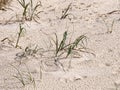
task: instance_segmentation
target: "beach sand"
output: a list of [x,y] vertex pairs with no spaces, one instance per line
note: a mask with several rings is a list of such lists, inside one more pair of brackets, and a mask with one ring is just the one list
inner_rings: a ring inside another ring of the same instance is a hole
[[[9,4],[4,7],[3,6],[4,10],[0,10],[0,41],[1,39],[0,46],[0,90],[120,90],[120,29],[120,1],[118,0],[58,0],[34,0],[32,5],[36,5],[37,2],[42,3],[38,9],[39,15],[38,13],[39,18],[35,16],[34,17],[35,20],[23,20],[22,17],[23,9],[17,0],[12,0]],[[75,40],[79,35],[84,35],[88,38],[86,45],[89,53],[84,52],[80,52],[80,57],[74,58],[75,57],[61,58],[58,64],[55,66],[54,51],[50,51],[51,48],[54,49],[54,43],[50,44],[53,38],[55,41],[55,33],[58,35],[59,41],[62,39],[63,33],[67,30],[72,37],[68,39]],[[15,48],[16,43],[20,26],[20,23],[24,29],[22,33],[18,44],[22,48]],[[37,46],[38,52],[32,54],[32,55],[24,51],[26,47],[30,48],[31,53]],[[61,18],[64,12],[70,4],[70,7],[65,18]],[[27,3],[30,0],[26,0]],[[21,82],[23,78],[23,83]]]

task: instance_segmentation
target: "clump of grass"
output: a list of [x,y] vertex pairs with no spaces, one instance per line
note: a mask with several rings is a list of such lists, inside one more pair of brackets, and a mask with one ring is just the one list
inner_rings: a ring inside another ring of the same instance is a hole
[[20,38],[23,32],[23,30],[25,30],[25,28],[23,28],[21,24],[19,24],[19,30],[17,40],[15,46],[15,48],[19,47],[20,48],[19,44]]
[[55,49],[55,57],[59,57],[66,53],[65,58],[69,57],[71,54],[74,54],[74,52],[78,52],[84,50],[82,49],[86,49],[85,45],[84,47],[84,42],[85,40],[86,42],[87,38],[85,35],[81,35],[78,37],[72,42],[70,42],[67,44],[68,35],[68,31],[65,31],[63,35],[63,37],[61,41],[59,43],[58,37],[56,33],[55,34],[56,39],[54,41],[53,39],[56,48]]
[[27,11],[29,4],[29,3],[26,4],[25,0],[17,0],[22,7],[23,9],[23,14],[22,12],[23,18],[27,19],[25,18],[27,18]]
[[[90,49],[86,47],[87,41],[88,39],[86,35],[83,35],[85,34],[79,36],[73,40],[72,39],[72,34],[71,37],[69,35],[71,34],[67,32],[69,31],[65,31],[63,34],[63,36],[61,40],[59,39],[57,34],[55,32],[54,36],[55,34],[55,39],[54,39],[51,37],[50,37],[52,41],[51,41],[53,48],[51,47],[52,49],[48,51],[50,51],[54,52],[54,55],[52,57],[54,61],[54,64],[59,67],[63,69],[63,71],[65,71],[64,67],[60,60],[68,58],[79,58],[81,57],[81,53],[86,53],[91,54],[95,56],[95,54],[88,50],[90,50]],[[70,62],[69,63],[70,65]]]
[[30,0],[27,4],[25,0],[17,0],[22,7],[23,9],[22,16],[23,14],[23,20],[29,21],[34,20],[37,22],[38,21],[34,18],[39,18],[38,14],[41,12],[37,11],[37,9],[41,6],[41,2],[37,2],[37,3],[34,7],[33,2],[34,1]]
[[13,76],[15,78],[21,83],[23,87],[24,87],[29,84],[33,84],[34,88],[36,87],[35,83],[35,79],[34,78],[30,72],[29,67],[28,69],[27,65],[25,65],[27,70],[28,71],[24,72],[18,69],[18,68],[13,65],[11,65],[17,72],[17,74]]
[[35,20],[37,23],[37,20],[35,19],[36,17],[39,18],[38,14],[42,11],[37,11],[38,8],[42,6],[40,1],[38,2],[37,3],[34,7],[33,2],[34,1],[30,0],[30,4],[29,15],[29,20]]

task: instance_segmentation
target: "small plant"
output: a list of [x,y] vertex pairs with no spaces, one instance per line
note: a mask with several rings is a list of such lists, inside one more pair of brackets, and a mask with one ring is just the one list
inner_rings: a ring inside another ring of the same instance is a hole
[[27,11],[29,4],[29,3],[26,4],[25,0],[17,0],[22,7],[23,9],[23,13],[22,14],[24,19],[28,18],[27,17]]
[[29,20],[32,21],[30,20],[35,20],[37,23],[37,19],[36,21],[35,17],[39,18],[38,14],[41,12],[36,10],[38,9],[41,5],[42,7],[41,2],[37,2],[37,3],[34,7],[33,2],[34,1],[30,0],[30,4],[29,15]]
[[19,24],[19,31],[16,43],[15,48],[20,47],[18,44],[21,36],[23,32],[23,30],[25,30],[25,28],[23,28],[21,24]]
[[56,48],[55,51],[55,57],[59,57],[64,54],[66,53],[65,58],[66,58],[70,55],[75,53],[73,52],[78,52],[83,50],[81,49],[86,49],[86,47],[84,45],[84,40],[87,40],[87,37],[85,35],[81,35],[72,42],[69,42],[67,45],[67,37],[68,39],[67,35],[68,37],[68,33],[66,30],[63,35],[63,37],[61,41],[60,40],[60,44],[59,42],[57,34],[55,32],[56,40],[53,40]]
[[[50,39],[51,37],[52,41],[51,40],[53,48],[51,47],[52,49],[48,51],[50,51],[54,52],[54,55],[52,57],[54,61],[54,64],[59,67],[63,69],[63,71],[65,71],[64,67],[60,60],[63,59],[70,58],[68,57],[73,58],[80,58],[81,56],[81,52],[86,53],[87,53],[91,54],[95,56],[95,54],[89,51],[91,49],[86,48],[87,41],[87,37],[85,35],[81,35],[76,38],[73,40],[71,40],[72,38],[71,39],[72,35],[70,38],[68,31],[65,31],[63,34],[63,36],[61,40],[58,39],[58,36],[55,32],[54,36],[55,34],[55,38],[54,40],[51,36]],[[69,63],[70,65],[70,62]]]
[[12,76],[14,77],[20,81],[23,86],[25,86],[26,85],[24,80],[23,77],[22,73],[15,67],[13,67],[17,70],[18,74],[19,75]]
[[37,22],[35,18],[39,18],[38,14],[41,12],[37,11],[37,9],[41,6],[41,2],[38,2],[34,7],[33,2],[34,1],[30,0],[27,4],[25,0],[17,0],[22,7],[23,9],[23,14],[22,12],[23,18],[23,20],[32,21],[30,20],[35,20]]
[[3,44],[6,42],[10,45],[16,48],[19,48],[17,47],[22,48],[17,44],[19,44],[20,38],[22,35],[23,34],[23,30],[25,30],[25,27],[24,29],[20,23],[19,26],[19,30],[17,40],[14,46],[13,42],[14,43],[15,42],[7,37],[1,40],[2,43],[3,41]]
[[15,67],[16,66],[11,65],[16,71],[17,69],[17,74],[13,76],[15,78],[19,80],[17,81],[21,81],[20,82],[23,86],[24,87],[29,84],[33,84],[33,85],[35,89],[36,84],[35,86],[35,80],[31,73],[30,72],[27,66],[28,65],[25,65],[27,70],[28,71],[24,72]]

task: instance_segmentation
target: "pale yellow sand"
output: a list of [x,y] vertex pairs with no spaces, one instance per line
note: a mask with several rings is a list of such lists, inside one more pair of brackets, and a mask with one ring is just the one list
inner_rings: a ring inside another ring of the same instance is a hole
[[[81,58],[75,58],[71,59],[71,67],[69,68],[69,59],[62,59],[61,62],[64,65],[65,72],[61,66],[57,67],[54,63],[51,58],[41,58],[38,52],[34,57],[30,56],[26,58],[25,57],[21,58],[15,57],[18,52],[20,55],[23,50],[15,48],[8,43],[8,41],[0,42],[0,90],[57,90],[119,90],[120,80],[120,29],[120,1],[118,0],[40,0],[41,1],[42,6],[38,9],[42,12],[39,15],[40,19],[38,19],[39,24],[34,21],[27,21],[23,24],[26,29],[24,35],[20,39],[19,45],[24,48],[30,45],[34,47],[37,45],[42,48],[47,49],[47,44],[49,47],[49,38],[43,32],[53,36],[54,36],[55,31],[59,36],[60,39],[64,31],[68,30],[70,32],[74,32],[73,39],[80,35],[84,34],[88,37],[88,41],[87,46],[96,56],[87,53],[81,53]],[[18,18],[21,18],[22,8],[16,0],[13,0],[5,11],[0,11],[0,40],[1,40],[7,37],[15,43],[12,44],[15,44],[19,28],[19,24],[16,20],[16,13],[18,16]],[[36,81],[36,85],[34,89],[33,84],[27,84],[24,88],[18,79],[12,77],[18,73],[11,65],[12,64],[23,72],[26,71],[26,66],[22,63],[25,63],[29,69],[30,72]],[[71,14],[66,19],[60,20],[62,14],[62,10],[64,10],[72,2],[70,9],[68,13]],[[6,24],[6,23],[11,17],[15,17],[13,19]],[[113,33],[107,33],[109,28]],[[50,57],[50,53],[47,53],[46,56]],[[35,3],[39,0],[35,0],[34,3]],[[40,76],[42,71],[42,77]],[[114,23],[112,27],[113,20]],[[104,23],[103,18],[105,21]],[[117,89],[116,88],[117,85]]]

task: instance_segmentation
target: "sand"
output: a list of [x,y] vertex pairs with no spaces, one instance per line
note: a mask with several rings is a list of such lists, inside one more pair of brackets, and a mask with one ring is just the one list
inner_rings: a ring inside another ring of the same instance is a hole
[[[58,0],[33,0],[34,5],[39,1],[42,3],[38,10],[39,14],[39,18],[35,17],[36,21],[35,20],[29,21],[24,20],[21,23],[22,17],[22,13],[23,9],[17,1],[18,0],[11,0],[13,1],[6,6],[5,5],[4,10],[0,10],[0,41],[1,39],[0,46],[0,90],[120,90],[120,47],[120,32],[119,28],[120,20],[120,1],[118,0]],[[55,64],[54,54],[54,50],[50,51],[49,49],[56,49],[53,43],[51,44],[52,39],[55,39],[55,33],[57,34],[59,39],[62,39],[63,34],[67,29],[71,36],[71,32],[73,34],[72,38],[73,40],[81,35],[85,35],[88,39],[87,44],[86,42],[86,47],[89,48],[89,53],[84,52],[80,52],[80,57],[74,58],[75,57],[61,58],[59,61],[60,63]],[[22,25],[25,29],[22,34],[20,38],[19,45],[22,48],[14,48],[17,40],[19,29],[19,24],[22,23]],[[71,6],[68,12],[68,16],[63,19],[60,19],[62,15],[62,11],[64,11],[71,3]],[[31,53],[37,46],[38,52],[31,55],[31,54],[25,51],[25,47],[30,47]],[[25,86],[21,83],[21,75],[24,80]],[[28,2],[30,0],[25,0]]]

